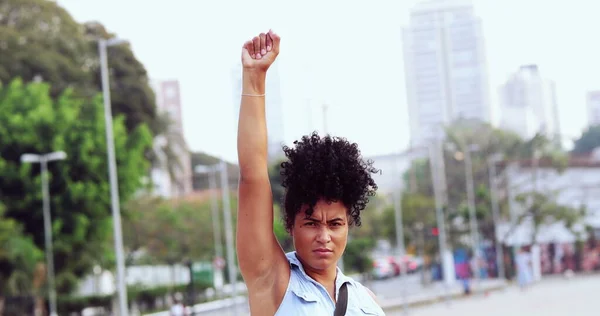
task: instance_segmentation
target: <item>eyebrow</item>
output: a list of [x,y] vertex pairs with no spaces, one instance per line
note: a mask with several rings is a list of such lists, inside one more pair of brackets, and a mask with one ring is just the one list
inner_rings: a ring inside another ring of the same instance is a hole
[[[343,221],[343,219],[339,217],[332,219],[326,222],[330,223],[334,222]],[[308,218],[305,218],[305,220],[312,222],[321,222],[321,221],[312,217]]]

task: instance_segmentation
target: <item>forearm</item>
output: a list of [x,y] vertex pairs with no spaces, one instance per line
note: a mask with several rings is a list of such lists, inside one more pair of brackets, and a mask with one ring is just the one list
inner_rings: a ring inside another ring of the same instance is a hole
[[267,133],[265,113],[265,96],[256,96],[265,94],[266,73],[261,71],[243,69],[243,76],[242,95],[239,116],[237,145],[239,166],[242,179],[246,179],[250,178],[254,175],[266,172],[267,168]]

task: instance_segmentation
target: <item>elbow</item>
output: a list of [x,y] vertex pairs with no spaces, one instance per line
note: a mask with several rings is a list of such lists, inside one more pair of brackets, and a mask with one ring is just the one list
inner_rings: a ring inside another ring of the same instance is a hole
[[252,161],[245,161],[239,158],[240,183],[247,182],[251,182],[260,181],[265,179],[269,180],[268,168],[268,164],[266,159],[256,159]]

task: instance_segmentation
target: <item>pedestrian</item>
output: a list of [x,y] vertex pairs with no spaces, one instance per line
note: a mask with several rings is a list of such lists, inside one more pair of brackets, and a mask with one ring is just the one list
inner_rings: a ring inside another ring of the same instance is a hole
[[521,289],[524,290],[529,286],[532,281],[532,263],[531,256],[522,246],[519,251],[515,258],[515,260],[517,271],[517,277],[518,283]]
[[185,316],[189,315],[183,303],[183,297],[181,293],[175,293],[174,298],[173,296],[174,302],[171,307],[170,312],[170,316]]
[[[315,133],[303,137],[292,146],[283,148],[287,160],[281,164],[282,185],[286,189],[282,211],[285,227],[292,237],[295,251],[285,254],[273,233],[273,201],[267,161],[267,123],[265,117],[265,81],[268,69],[275,60],[280,50],[280,37],[270,30],[244,43],[242,50],[242,99],[240,108],[237,145],[240,174],[237,231],[237,251],[240,269],[248,290],[251,315],[384,315],[373,293],[357,281],[344,275],[337,265],[347,245],[349,225],[360,225],[361,212],[365,209],[370,197],[375,195],[377,187],[371,175],[377,172],[370,161],[363,160],[357,145],[344,139]],[[309,41],[303,47],[307,54],[318,55],[320,50]]]

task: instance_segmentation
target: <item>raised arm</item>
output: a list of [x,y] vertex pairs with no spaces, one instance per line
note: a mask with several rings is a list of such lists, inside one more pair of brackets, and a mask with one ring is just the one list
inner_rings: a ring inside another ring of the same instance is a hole
[[282,250],[273,232],[273,204],[271,188],[268,173],[267,148],[267,133],[265,113],[265,88],[266,74],[269,67],[275,60],[279,51],[280,37],[271,31],[267,34],[261,34],[252,40],[245,43],[242,50],[243,75],[243,82],[237,141],[238,156],[240,171],[239,194],[237,226],[237,251],[240,269],[246,283],[250,291],[264,288],[267,284],[269,289],[273,289],[273,282],[281,283],[277,278],[283,275],[289,275],[289,266]]

